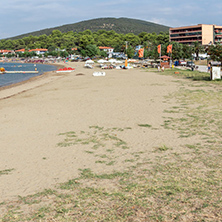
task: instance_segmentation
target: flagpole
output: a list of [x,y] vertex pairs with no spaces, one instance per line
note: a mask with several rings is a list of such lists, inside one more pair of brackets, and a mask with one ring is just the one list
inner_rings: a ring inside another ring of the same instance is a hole
[[170,58],[170,68],[172,68],[172,49],[173,45],[171,45]]
[[168,45],[167,49],[168,55],[170,59],[170,64],[169,62],[170,68],[172,68],[171,57],[170,45]]

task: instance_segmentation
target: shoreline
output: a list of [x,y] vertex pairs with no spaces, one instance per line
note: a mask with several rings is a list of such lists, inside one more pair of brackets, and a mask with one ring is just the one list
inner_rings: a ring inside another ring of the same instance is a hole
[[[5,99],[20,93],[28,90],[42,85],[43,83],[44,85],[44,81],[42,82],[40,81],[46,79],[50,77],[52,77],[56,74],[58,74],[54,71],[52,71],[44,72],[44,73],[34,77],[29,78],[31,79],[26,80],[16,83],[15,83],[5,86],[0,87],[0,100],[3,99]],[[57,69],[65,67],[65,65],[58,63],[55,64],[47,63],[43,65],[52,65],[57,67]],[[38,79],[39,81],[40,79],[39,84],[35,84],[35,87],[28,87],[27,84],[36,83],[37,83]],[[8,92],[8,94],[6,91],[12,90],[13,91],[13,89],[17,92],[11,92],[13,93]],[[22,89],[17,90],[15,89],[19,87]],[[5,91],[7,93],[4,93]],[[23,87],[24,89],[21,88]]]

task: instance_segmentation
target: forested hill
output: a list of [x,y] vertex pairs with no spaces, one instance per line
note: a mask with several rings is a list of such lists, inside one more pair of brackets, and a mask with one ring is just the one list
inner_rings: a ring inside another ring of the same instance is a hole
[[95,32],[99,30],[104,30],[108,31],[113,30],[118,33],[121,34],[133,33],[137,35],[142,32],[145,32],[150,33],[154,32],[158,34],[162,31],[163,32],[168,32],[169,28],[168,26],[161,25],[141,20],[126,18],[96,18],[98,19],[93,19],[80,22],[72,24],[69,24],[52,28],[45,29],[21,35],[10,38],[11,39],[20,39],[22,38],[30,35],[37,36],[44,35],[42,34],[50,35],[53,30],[58,30],[62,32],[63,33],[70,31],[77,32],[81,32],[88,29],[92,31],[93,32]]

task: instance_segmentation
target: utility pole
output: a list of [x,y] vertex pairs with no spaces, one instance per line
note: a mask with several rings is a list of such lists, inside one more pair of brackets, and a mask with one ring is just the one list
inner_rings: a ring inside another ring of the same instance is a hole
[[129,41],[125,41],[126,45],[126,54],[125,54],[127,57],[127,50],[128,44],[127,46],[128,42]]

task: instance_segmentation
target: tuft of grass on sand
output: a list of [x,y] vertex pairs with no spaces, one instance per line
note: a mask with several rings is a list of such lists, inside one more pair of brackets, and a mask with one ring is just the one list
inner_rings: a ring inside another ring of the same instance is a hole
[[7,175],[16,169],[13,168],[12,169],[8,169],[2,170],[0,172],[0,176],[3,175]]
[[[90,126],[88,131],[84,131],[76,132],[72,131],[64,133],[60,133],[59,136],[63,137],[63,141],[59,142],[56,146],[63,147],[82,147],[84,152],[89,154],[93,154],[96,158],[94,163],[100,163],[105,165],[110,166],[117,162],[117,158],[119,157],[119,149],[124,150],[122,153],[127,153],[126,149],[127,150],[130,149],[126,141],[122,140],[119,135],[123,132],[127,130],[131,130],[131,127],[119,128],[118,127],[108,128],[97,126]],[[98,160],[98,156],[103,159],[106,158],[110,161],[109,162],[102,160]],[[85,147],[88,150],[84,150]]]
[[125,149],[127,143],[121,139],[117,137],[117,136],[116,132],[120,132],[122,131],[131,129],[130,127],[122,128],[109,128],[105,129],[104,127],[94,126],[90,126],[89,129],[92,130],[88,132],[82,131],[79,133],[72,132],[62,133],[58,134],[61,136],[65,136],[65,139],[61,142],[57,144],[58,146],[63,147],[78,145],[92,145],[92,148],[95,149],[105,147],[106,142],[110,142],[111,141],[114,145],[115,147],[119,147]]
[[138,124],[138,126],[143,127],[149,128],[153,126],[149,124]]
[[161,146],[156,148],[157,151],[162,151],[160,152],[165,151],[166,151],[170,149],[172,149],[168,147],[164,144]]

